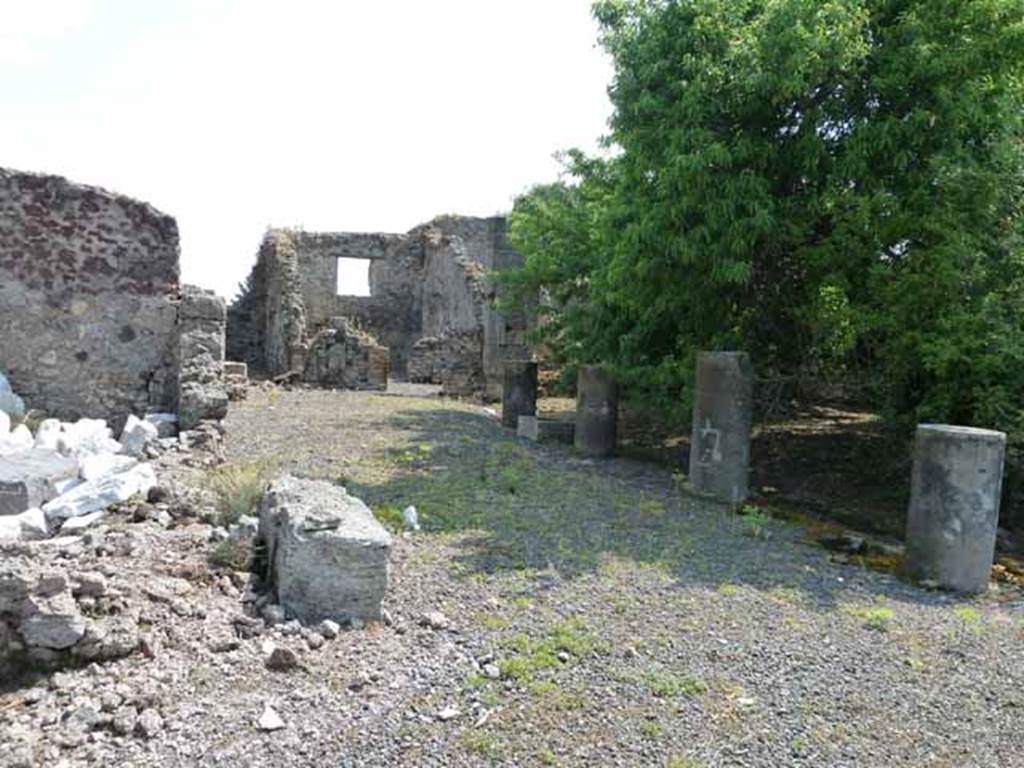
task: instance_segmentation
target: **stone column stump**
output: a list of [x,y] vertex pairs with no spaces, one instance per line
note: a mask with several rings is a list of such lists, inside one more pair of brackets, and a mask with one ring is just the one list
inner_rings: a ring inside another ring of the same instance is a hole
[[578,373],[576,420],[574,439],[574,448],[582,454],[591,457],[609,457],[615,452],[617,436],[618,396],[618,386],[605,369],[597,366],[580,366]]
[[719,501],[738,504],[748,496],[750,437],[753,408],[753,370],[747,354],[742,352],[703,352],[698,355],[689,470],[689,478],[694,491],[712,496]]
[[517,429],[519,416],[534,416],[536,412],[536,405],[538,385],[538,367],[537,363],[526,361],[506,361],[504,365],[504,376],[502,410],[502,425],[513,429]]
[[906,533],[906,571],[912,578],[936,582],[940,587],[966,593],[986,591],[994,557],[1007,435],[997,431],[950,425],[922,424],[917,426]]

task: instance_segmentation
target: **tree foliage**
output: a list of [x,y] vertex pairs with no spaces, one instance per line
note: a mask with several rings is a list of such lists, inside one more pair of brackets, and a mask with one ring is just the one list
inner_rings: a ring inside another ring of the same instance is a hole
[[517,200],[511,219],[512,242],[527,256],[525,268],[505,277],[516,295],[543,292],[544,342],[554,355],[565,362],[598,361],[614,366],[624,382],[675,398],[687,387],[696,349],[739,348],[749,350],[762,374],[804,372],[870,376],[891,412],[909,417],[1006,426],[1019,420],[1024,397],[1024,250],[1021,243],[1024,88],[1024,4],[1017,0],[601,0],[593,8],[616,69],[609,91],[614,107],[605,157],[567,153],[565,181],[535,188]]

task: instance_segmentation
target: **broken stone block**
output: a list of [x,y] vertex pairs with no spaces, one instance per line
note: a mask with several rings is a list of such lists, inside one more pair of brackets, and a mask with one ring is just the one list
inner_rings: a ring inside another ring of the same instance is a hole
[[136,465],[138,461],[135,457],[119,454],[100,453],[96,454],[88,454],[78,459],[79,475],[85,481],[95,480],[110,475],[127,471]]
[[111,430],[104,419],[91,419],[83,418],[73,423],[63,425],[63,432],[58,447],[61,452],[79,455],[95,453],[116,453],[120,451],[121,447],[120,443],[113,439]]
[[145,494],[156,482],[156,475],[151,465],[143,463],[136,466],[128,471],[85,482],[62,495],[44,504],[43,509],[50,521],[63,520],[102,510],[113,504],[122,502],[137,494]]
[[133,415],[129,415],[124,426],[120,439],[121,453],[132,456],[137,456],[141,455],[147,443],[158,439],[159,432],[156,426]]
[[57,484],[64,480],[77,478],[79,466],[73,458],[62,456],[54,450],[42,448],[34,448],[7,456],[0,463],[0,516],[18,514],[33,507],[39,507],[59,495]]
[[22,602],[20,632],[27,646],[59,650],[69,648],[79,641],[85,634],[86,625],[66,584],[62,590],[52,594],[34,594],[29,596]]
[[201,421],[206,419],[219,420],[224,418],[227,413],[229,398],[222,382],[213,382],[206,384],[193,381],[182,383],[180,393],[179,409],[181,426],[183,430],[188,430],[194,427]]
[[152,413],[144,415],[144,420],[156,427],[159,439],[176,437],[178,430],[178,418],[176,414],[170,413]]
[[107,513],[106,509],[102,509],[86,514],[69,518],[61,525],[59,532],[61,536],[74,536],[100,523],[106,517]]
[[24,451],[33,447],[34,439],[28,427],[23,424],[16,426],[10,433],[4,435],[0,435],[0,454],[5,456]]
[[45,514],[40,508],[34,507],[19,514],[13,515],[0,516],[0,541],[27,541],[43,539],[49,535]]
[[35,447],[53,450],[57,449],[61,433],[61,422],[57,419],[45,419],[39,425],[37,429],[34,443]]
[[382,600],[388,585],[391,537],[361,500],[349,495],[344,488],[327,482],[284,476],[270,486],[260,507],[260,536],[266,547],[267,580],[273,589],[275,601],[308,626],[329,618],[340,623],[350,619],[380,620]]
[[555,442],[572,444],[574,436],[575,426],[572,422],[550,419],[546,419],[533,416],[519,415],[518,420],[517,433],[519,437],[538,442]]

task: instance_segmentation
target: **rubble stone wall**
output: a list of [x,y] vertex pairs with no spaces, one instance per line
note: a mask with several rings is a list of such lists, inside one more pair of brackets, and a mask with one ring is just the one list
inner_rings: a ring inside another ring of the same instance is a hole
[[264,262],[265,290],[264,300],[257,310],[260,315],[258,322],[263,332],[263,351],[265,356],[261,367],[273,375],[304,369],[305,336],[307,328],[305,305],[302,292],[302,280],[297,248],[291,235],[286,231],[272,231],[264,241],[259,258]]
[[378,233],[329,233],[296,232],[292,234],[298,258],[307,319],[312,326],[320,326],[338,314],[336,310],[337,288],[338,270],[337,259],[342,258],[353,258],[373,261],[386,258],[388,251],[402,241],[403,236]]
[[227,414],[228,398],[224,378],[225,334],[225,301],[213,293],[193,286],[183,286],[179,309],[179,355],[181,362],[179,374],[179,423],[182,429],[192,429],[203,419],[223,419]]
[[328,328],[319,331],[311,341],[303,377],[305,381],[328,386],[362,390],[386,390],[389,372],[389,349],[380,344],[370,335],[358,329],[350,319],[343,317],[335,317]]
[[[288,257],[265,260],[266,240],[245,292],[229,310],[228,356],[248,362],[253,368],[275,374],[290,370],[315,370],[287,361],[281,351],[281,318],[274,314],[272,306],[300,297],[306,349],[320,331],[334,327],[334,318],[345,317],[389,349],[391,376],[442,384],[450,394],[500,394],[504,359],[521,359],[527,354],[521,338],[525,323],[522,318],[506,317],[494,311],[496,292],[488,276],[490,271],[521,264],[522,258],[506,244],[504,219],[442,216],[403,235],[272,231],[267,238],[284,237],[288,243]],[[337,258],[369,259],[370,297],[336,296]],[[287,262],[290,278],[275,285],[274,272],[283,274]],[[300,342],[290,336],[292,349]],[[280,290],[287,281],[289,291]]]
[[459,333],[447,333],[439,337],[422,337],[413,346],[408,365],[408,378],[411,382],[441,384],[446,393],[460,395],[480,393],[484,387],[483,369],[480,364],[483,350],[483,333],[478,329]]
[[0,366],[30,408],[38,408],[60,418],[99,417],[120,424],[129,413],[176,408],[178,380],[177,299],[179,284],[179,238],[175,220],[142,202],[98,188],[73,184],[60,177],[0,169]]
[[334,316],[350,318],[360,328],[370,330],[379,343],[390,350],[390,365],[391,374],[401,379],[407,378],[407,364],[414,340],[418,337],[418,319],[412,314],[410,301],[404,300],[395,301],[386,297],[374,296],[366,297],[336,296],[334,307]]

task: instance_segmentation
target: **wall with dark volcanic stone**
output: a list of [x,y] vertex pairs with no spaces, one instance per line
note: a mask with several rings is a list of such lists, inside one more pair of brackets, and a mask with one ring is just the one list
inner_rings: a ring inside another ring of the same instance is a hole
[[173,410],[177,401],[177,305],[179,285],[179,239],[175,220],[142,202],[98,188],[73,184],[60,177],[0,169],[0,365],[30,408],[38,408],[60,418],[101,417],[119,424],[130,412],[141,413],[149,409]]

